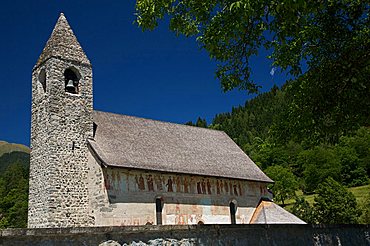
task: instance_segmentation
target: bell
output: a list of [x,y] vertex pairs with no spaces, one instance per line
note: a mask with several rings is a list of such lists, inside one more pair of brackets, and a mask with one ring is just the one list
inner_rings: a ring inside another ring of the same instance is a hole
[[74,89],[74,85],[73,80],[69,80],[66,86],[66,89]]

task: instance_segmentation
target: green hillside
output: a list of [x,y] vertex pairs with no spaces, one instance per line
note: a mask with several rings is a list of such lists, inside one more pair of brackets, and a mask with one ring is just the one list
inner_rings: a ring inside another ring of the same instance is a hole
[[[358,203],[360,203],[360,204],[365,202],[366,197],[370,191],[370,185],[365,185],[363,186],[362,186],[347,188],[355,197]],[[315,196],[317,196],[316,194],[304,195],[302,191],[300,190],[295,192],[298,197],[302,197],[311,205],[313,205]],[[295,199],[288,199],[286,202],[286,208],[289,210],[291,208],[295,201]]]
[[[296,106],[292,99],[291,82],[280,89],[275,86],[268,92],[259,94],[253,99],[246,101],[245,105],[233,108],[230,112],[217,114],[209,126],[204,119],[198,118],[196,123],[189,122],[185,124],[221,130],[225,131],[262,170],[276,182],[271,187],[275,201],[283,205],[293,205],[297,199],[297,195],[304,198],[312,205],[318,189],[327,179],[331,180],[333,186],[342,186],[342,195],[349,190],[356,196],[348,195],[348,199],[358,204],[354,206],[365,210],[366,194],[370,193],[369,179],[370,175],[370,128],[367,113],[359,114],[357,123],[347,127],[331,120],[331,124],[337,124],[336,131],[326,131],[324,127],[317,129],[317,125],[306,125],[306,120],[315,121],[311,119],[302,119],[291,110],[296,110]],[[355,214],[351,221],[357,221],[366,222],[367,220]],[[332,223],[329,221],[315,221],[314,223]]]
[[8,167],[9,166],[13,164],[19,164],[23,166],[24,168],[28,169],[29,167],[30,152],[30,148],[22,144],[10,143],[4,141],[0,141],[0,174],[4,172]]
[[0,139],[0,157],[5,153],[10,153],[16,151],[27,153],[29,154],[30,152],[30,148],[24,145],[20,144],[13,143],[9,143],[5,141],[1,141]]

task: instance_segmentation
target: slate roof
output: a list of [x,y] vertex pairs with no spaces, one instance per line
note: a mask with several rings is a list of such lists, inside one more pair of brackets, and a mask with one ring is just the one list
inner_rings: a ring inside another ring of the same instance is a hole
[[141,118],[104,112],[94,110],[93,117],[94,122],[97,126],[94,139],[88,140],[94,155],[104,165],[108,166],[140,169],[157,171],[210,176],[232,178],[265,182],[273,182],[270,178],[266,176],[246,154],[230,139],[226,133],[220,131],[177,124]]
[[91,66],[90,62],[73,32],[65,17],[63,13],[61,13],[54,28],[52,33],[45,46],[35,66],[36,68],[40,65],[45,61],[51,57],[56,57],[77,62]]
[[263,201],[263,199],[257,207],[251,219],[250,224],[306,224],[306,223],[297,217],[276,204],[270,201]]

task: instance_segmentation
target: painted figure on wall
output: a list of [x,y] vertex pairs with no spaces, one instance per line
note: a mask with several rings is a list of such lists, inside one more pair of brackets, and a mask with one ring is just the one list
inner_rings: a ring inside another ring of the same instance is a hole
[[197,190],[198,194],[202,194],[201,183],[202,182],[197,182]]
[[204,179],[202,179],[201,183],[202,193],[205,194],[206,194],[206,184]]
[[129,189],[129,184],[137,189],[130,189],[130,191],[140,191],[153,192],[157,191],[176,192],[195,194],[222,195],[228,195],[241,196],[250,189],[254,188],[258,192],[262,194],[266,194],[268,193],[265,186],[261,185],[247,186],[249,185],[236,180],[221,179],[215,178],[192,176],[176,176],[178,175],[171,176],[156,174],[140,174],[139,172],[135,172],[130,175],[115,171],[108,170],[104,175],[105,179],[103,184],[107,189],[122,192]]
[[189,193],[188,186],[189,186],[188,179],[185,175],[184,180],[184,193]]
[[158,192],[159,191],[163,191],[162,178],[160,175],[156,175],[155,178],[155,180]]
[[168,191],[169,192],[173,192],[173,182],[171,178],[171,175],[168,179],[167,185]]
[[176,179],[176,192],[181,192],[181,180],[180,176],[177,176]]
[[148,190],[150,191],[154,191],[153,179],[152,175],[147,175],[147,182]]
[[138,178],[136,174],[135,178],[137,185],[138,189],[142,191],[145,190],[145,186],[144,179],[141,174],[139,178]]
[[196,193],[195,186],[195,181],[194,177],[191,177],[190,180],[189,184],[190,188],[190,193],[194,193],[192,194]]
[[237,185],[235,184],[233,185],[234,191],[234,195],[237,196],[238,196]]
[[181,215],[177,215],[175,219],[175,224],[182,225],[188,224],[188,222],[187,215],[183,214],[179,214]]
[[211,189],[211,184],[209,179],[207,179],[207,188],[208,194],[212,194]]

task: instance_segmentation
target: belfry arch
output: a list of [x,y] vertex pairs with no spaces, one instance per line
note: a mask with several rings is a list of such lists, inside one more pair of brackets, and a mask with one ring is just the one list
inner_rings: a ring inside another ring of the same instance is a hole
[[64,71],[65,90],[67,92],[73,94],[79,94],[80,90],[80,80],[81,76],[77,69],[72,67],[68,68]]

